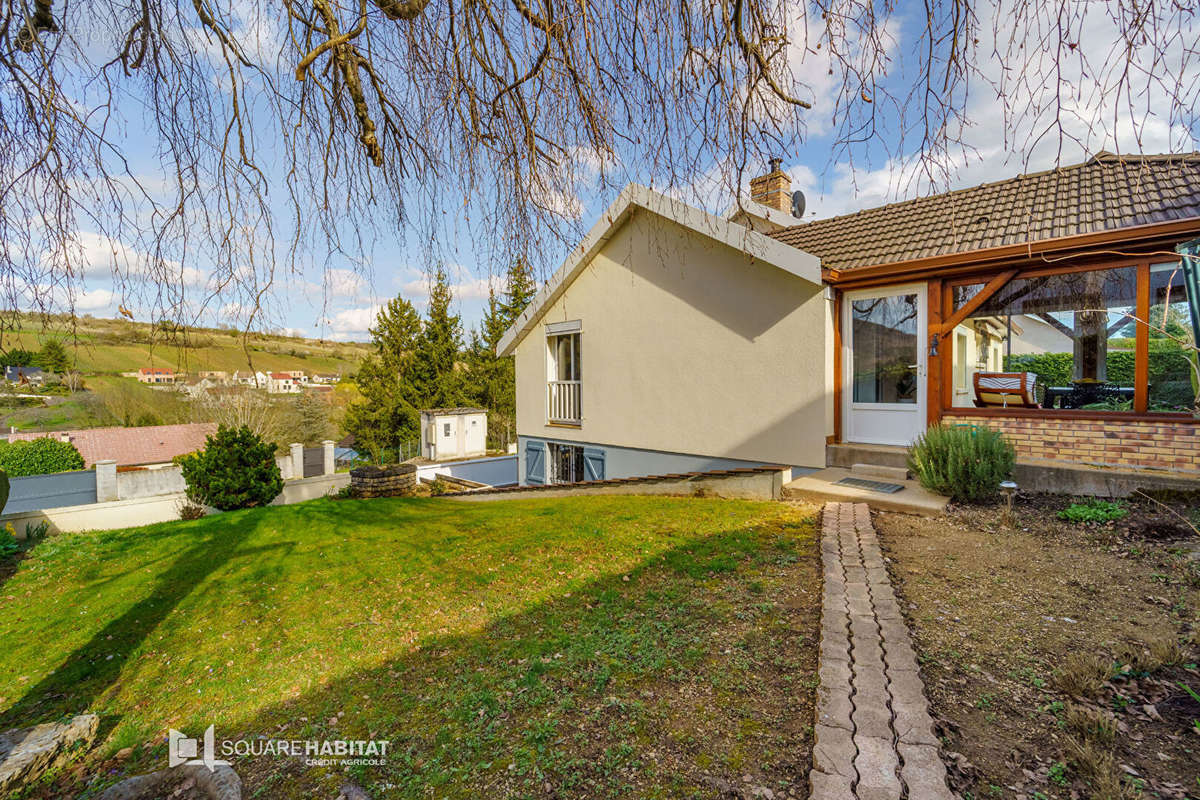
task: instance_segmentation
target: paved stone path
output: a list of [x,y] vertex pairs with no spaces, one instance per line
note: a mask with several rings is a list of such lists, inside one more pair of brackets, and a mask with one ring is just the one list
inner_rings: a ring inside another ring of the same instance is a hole
[[824,586],[813,768],[810,774],[811,800],[952,800],[955,796],[949,791],[914,651],[884,564],[867,504],[829,503],[823,508],[821,549],[824,572]]

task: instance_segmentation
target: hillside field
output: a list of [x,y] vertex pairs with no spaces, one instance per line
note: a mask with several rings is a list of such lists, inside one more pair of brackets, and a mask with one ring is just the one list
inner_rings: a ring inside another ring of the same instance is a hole
[[369,347],[363,343],[327,341],[260,333],[210,328],[191,328],[178,332],[163,331],[148,323],[81,317],[72,324],[66,317],[21,315],[17,330],[3,332],[0,347],[5,352],[15,349],[38,351],[47,339],[59,339],[76,360],[77,368],[85,375],[116,374],[146,367],[170,368],[179,371],[219,370],[231,372],[235,370],[302,370],[309,373],[319,372],[353,374]]

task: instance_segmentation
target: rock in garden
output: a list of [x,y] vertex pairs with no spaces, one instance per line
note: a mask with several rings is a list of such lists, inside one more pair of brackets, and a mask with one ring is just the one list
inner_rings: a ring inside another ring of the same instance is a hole
[[66,723],[45,723],[28,728],[11,730],[0,734],[0,795],[7,796],[18,788],[35,780],[47,771],[65,761],[72,746],[82,742],[85,748],[91,744],[98,730],[98,716],[91,714],[77,715]]

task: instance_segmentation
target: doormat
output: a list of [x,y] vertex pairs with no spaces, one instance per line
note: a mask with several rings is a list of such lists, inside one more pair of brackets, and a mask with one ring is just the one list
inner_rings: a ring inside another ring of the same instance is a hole
[[869,480],[851,477],[845,477],[835,482],[834,485],[843,485],[861,489],[883,493],[893,493],[901,491],[904,485],[885,482]]

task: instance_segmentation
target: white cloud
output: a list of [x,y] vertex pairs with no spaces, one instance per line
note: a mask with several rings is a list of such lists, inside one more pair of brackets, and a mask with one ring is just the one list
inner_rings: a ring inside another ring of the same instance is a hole
[[[487,299],[490,289],[494,288],[497,293],[502,292],[504,285],[501,277],[475,277],[464,266],[457,264],[444,265],[451,281],[450,288],[455,300]],[[407,278],[400,286],[402,295],[411,299],[424,300],[428,298],[430,289],[430,276],[415,270],[408,270],[406,274]]]
[[112,308],[117,302],[117,297],[113,292],[103,289],[96,289],[92,290],[85,290],[75,296],[74,301],[75,310],[81,312],[90,312]]
[[369,287],[364,276],[350,269],[335,269],[327,269],[324,274],[325,286],[330,296],[336,298],[359,299],[365,296],[368,292]]
[[374,324],[382,306],[377,304],[367,306],[347,309],[335,313],[327,320],[335,336],[355,334],[365,334],[370,326]]
[[180,262],[167,259],[156,259],[120,241],[98,233],[86,231],[76,231],[74,235],[75,243],[75,256],[79,259],[75,265],[84,277],[121,279],[146,278],[191,286],[203,286],[207,280],[207,273],[193,267],[184,267]]

